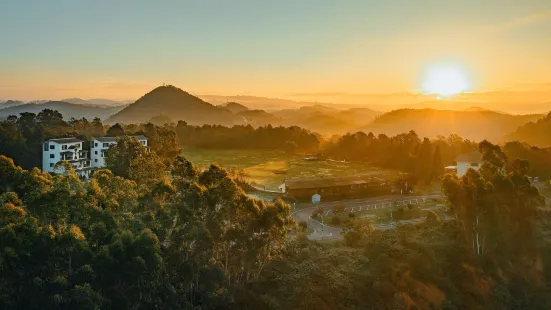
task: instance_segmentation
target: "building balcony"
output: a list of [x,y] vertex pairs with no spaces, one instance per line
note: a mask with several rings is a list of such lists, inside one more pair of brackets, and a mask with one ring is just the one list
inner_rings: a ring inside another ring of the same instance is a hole
[[79,170],[91,168],[91,161],[88,159],[83,159],[72,162],[71,161],[71,165],[75,170]]
[[62,161],[65,160],[70,162],[77,161],[88,158],[88,151],[80,150],[76,150],[78,151],[67,151],[61,152],[60,160]]

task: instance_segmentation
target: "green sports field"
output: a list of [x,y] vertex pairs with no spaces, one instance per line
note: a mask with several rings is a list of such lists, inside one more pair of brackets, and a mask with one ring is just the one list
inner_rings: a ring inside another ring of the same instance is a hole
[[243,170],[249,181],[265,187],[270,190],[277,190],[278,185],[282,184],[285,178],[327,176],[338,176],[362,173],[372,173],[384,177],[395,173],[389,172],[366,163],[326,161],[303,161],[304,155],[288,154],[282,151],[262,150],[238,150],[196,149],[184,149],[183,156],[190,160],[196,165],[202,168],[208,167],[211,163],[216,162],[228,169],[235,168]]

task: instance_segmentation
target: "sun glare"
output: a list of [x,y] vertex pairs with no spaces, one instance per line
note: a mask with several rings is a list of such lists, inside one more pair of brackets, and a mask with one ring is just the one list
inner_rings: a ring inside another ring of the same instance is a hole
[[467,91],[470,87],[470,83],[467,72],[458,66],[439,66],[428,69],[424,77],[422,87],[423,91],[430,94],[435,94],[444,97],[449,97],[456,94]]

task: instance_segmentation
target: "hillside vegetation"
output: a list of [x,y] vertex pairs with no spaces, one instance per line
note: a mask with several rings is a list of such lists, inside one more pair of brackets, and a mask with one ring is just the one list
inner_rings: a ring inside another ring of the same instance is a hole
[[156,88],[108,119],[107,123],[141,123],[149,121],[152,117],[161,114],[168,115],[174,121],[182,120],[195,125],[209,124],[232,125],[241,123],[241,120],[228,110],[219,108],[208,103],[176,87],[170,85],[168,86],[161,86]]
[[515,140],[525,142],[532,145],[543,147],[551,147],[551,112],[535,122],[530,122],[521,126],[513,132],[507,136],[507,140]]

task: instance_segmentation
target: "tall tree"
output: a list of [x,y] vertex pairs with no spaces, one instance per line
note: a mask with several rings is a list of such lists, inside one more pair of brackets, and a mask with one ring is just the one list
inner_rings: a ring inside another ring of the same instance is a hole
[[106,135],[112,137],[116,137],[125,135],[125,132],[122,126],[118,123],[117,123],[113,125],[107,130]]
[[443,175],[445,171],[444,166],[442,159],[442,156],[439,145],[437,145],[434,152],[433,157],[432,173],[432,177],[435,178]]
[[105,157],[106,167],[112,171],[117,176],[134,180],[140,184],[150,184],[160,180],[166,173],[166,168],[157,155],[153,152],[151,152],[133,137],[124,136],[117,139],[117,144],[110,147]]

